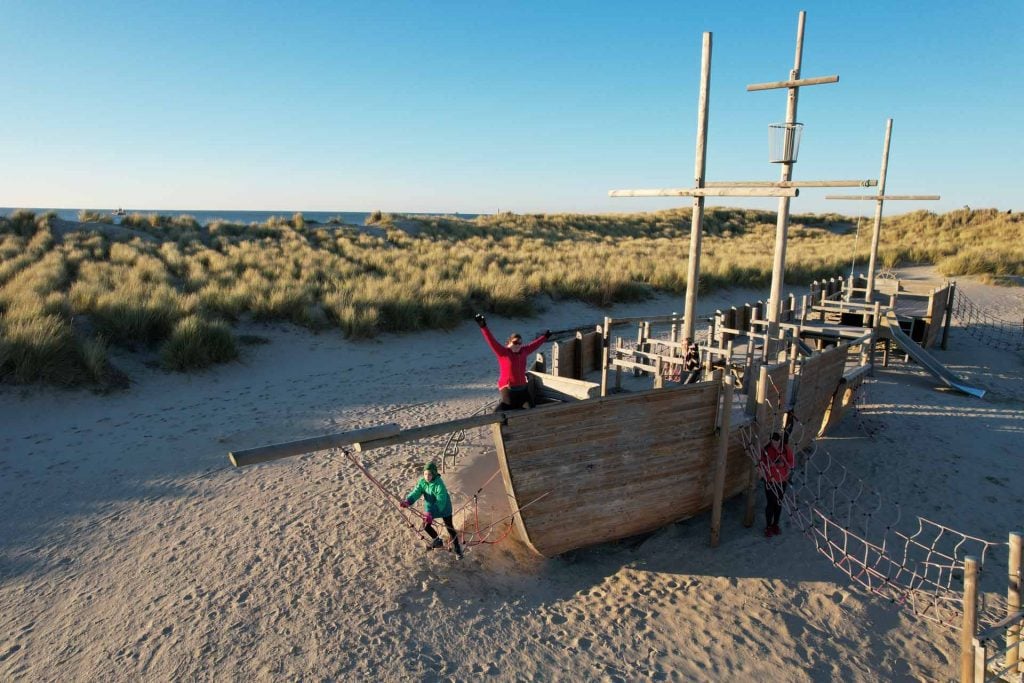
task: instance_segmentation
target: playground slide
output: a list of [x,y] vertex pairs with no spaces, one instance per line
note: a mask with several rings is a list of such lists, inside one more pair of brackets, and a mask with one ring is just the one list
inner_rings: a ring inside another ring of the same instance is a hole
[[966,394],[980,398],[984,396],[985,390],[974,388],[962,383],[960,379],[953,374],[943,365],[924,349],[903,332],[891,311],[886,317],[886,323],[891,337],[912,359],[938,379],[951,388]]

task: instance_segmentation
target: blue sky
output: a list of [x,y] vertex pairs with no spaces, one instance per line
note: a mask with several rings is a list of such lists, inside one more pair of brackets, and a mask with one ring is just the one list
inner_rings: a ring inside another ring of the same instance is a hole
[[[886,118],[895,119],[887,191],[892,194],[942,194],[941,202],[888,203],[887,215],[920,208],[943,211],[964,206],[1024,210],[1024,1],[979,2],[720,3],[670,2],[236,2],[198,1],[68,2],[9,0],[0,4],[5,36],[0,43],[0,84],[7,98],[0,110],[0,206],[204,209],[484,212],[628,211],[690,206],[690,199],[609,199],[608,189],[692,186],[702,31],[714,33],[707,180],[778,180],[779,169],[767,161],[767,125],[785,118],[785,90],[747,93],[747,84],[786,79],[793,62],[798,10],[807,10],[802,76],[840,75],[840,83],[801,89],[798,118],[806,125],[795,179],[878,178]],[[826,190],[804,190],[791,206],[795,212],[870,213],[873,203],[825,201]],[[776,201],[729,198],[707,204],[775,208]]]

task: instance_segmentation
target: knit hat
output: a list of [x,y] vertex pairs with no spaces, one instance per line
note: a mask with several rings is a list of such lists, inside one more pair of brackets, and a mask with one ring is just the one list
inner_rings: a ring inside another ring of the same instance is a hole
[[423,472],[430,471],[436,475],[438,472],[437,465],[431,461],[426,464],[423,468]]

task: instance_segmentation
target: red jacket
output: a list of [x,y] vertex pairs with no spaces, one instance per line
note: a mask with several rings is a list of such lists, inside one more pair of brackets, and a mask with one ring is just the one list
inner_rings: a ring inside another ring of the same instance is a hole
[[527,384],[526,370],[527,356],[541,346],[546,340],[546,336],[542,335],[528,344],[521,346],[519,351],[515,352],[499,343],[487,327],[482,327],[481,331],[485,340],[497,358],[499,367],[499,374],[498,385],[499,389],[509,386],[523,386]]
[[788,481],[791,471],[795,466],[795,458],[791,447],[787,445],[780,450],[770,443],[762,449],[760,461],[760,468],[766,481],[776,483]]

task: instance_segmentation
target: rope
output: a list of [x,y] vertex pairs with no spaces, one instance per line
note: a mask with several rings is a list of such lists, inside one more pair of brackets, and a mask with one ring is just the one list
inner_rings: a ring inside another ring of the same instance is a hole
[[1024,349],[1024,321],[1017,323],[1002,319],[979,307],[964,294],[960,288],[956,288],[952,313],[965,331],[982,343],[996,349],[1020,351]]
[[[813,440],[795,469],[784,492],[781,486],[768,481],[765,485],[781,498],[784,508],[801,532],[813,542],[817,550],[854,582],[870,592],[881,596],[921,617],[956,627],[962,618],[963,598],[961,585],[963,560],[968,555],[977,556],[982,567],[1007,545],[967,534],[922,517],[913,517],[916,527],[901,529],[902,510],[900,505],[886,500],[879,492],[851,473],[817,442]],[[746,452],[764,478],[758,435],[769,428],[752,422],[741,431]],[[779,432],[782,396],[770,412],[770,427]],[[788,442],[801,443],[807,428],[797,420]],[[981,623],[998,621],[998,610],[990,607],[979,612]],[[853,403],[863,405],[862,398]]]

